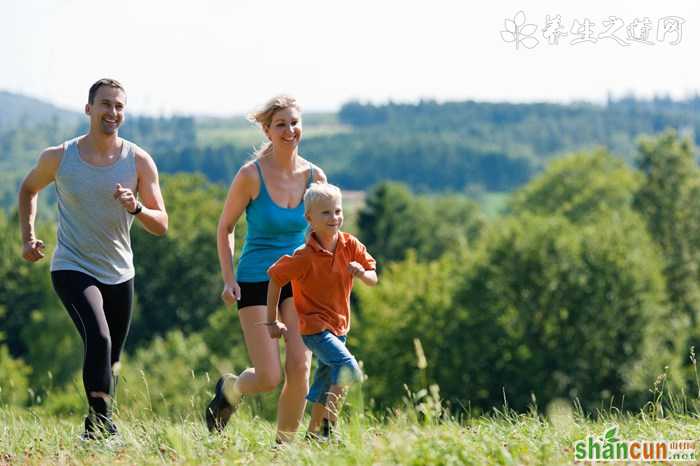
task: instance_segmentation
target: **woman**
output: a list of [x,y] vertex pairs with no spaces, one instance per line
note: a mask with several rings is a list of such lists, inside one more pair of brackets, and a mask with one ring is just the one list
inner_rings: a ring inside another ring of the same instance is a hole
[[[307,223],[304,217],[303,194],[311,182],[326,182],[325,173],[297,154],[302,132],[300,108],[293,97],[279,96],[270,100],[263,109],[250,116],[250,120],[258,123],[269,141],[255,154],[255,158],[240,169],[231,184],[219,222],[217,238],[218,252],[224,283],[222,298],[228,306],[238,301],[238,313],[252,367],[245,370],[238,376],[226,373],[217,382],[214,399],[209,403],[205,415],[209,430],[222,430],[239,402],[241,396],[273,390],[281,381],[280,358],[278,340],[271,339],[265,326],[268,277],[267,270],[277,259],[304,244]],[[300,335],[298,320],[292,298],[291,285],[281,291],[280,315],[288,330],[285,338],[286,344],[285,379],[278,403],[277,443],[291,440],[303,417],[308,389],[311,354],[304,345]],[[248,224],[248,230],[236,274],[233,267],[233,233],[235,225],[245,210]]]

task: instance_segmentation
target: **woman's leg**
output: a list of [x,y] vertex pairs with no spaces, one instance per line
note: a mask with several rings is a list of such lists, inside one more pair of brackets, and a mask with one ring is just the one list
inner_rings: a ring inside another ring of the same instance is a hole
[[278,342],[270,337],[265,325],[267,309],[262,305],[249,305],[239,309],[238,313],[249,357],[253,366],[246,369],[237,377],[232,374],[224,374],[217,382],[214,398],[208,405],[205,411],[205,418],[207,426],[210,431],[220,431],[224,429],[236,408],[241,395],[271,391],[278,385],[281,379],[279,348]]
[[272,391],[281,381],[280,359],[278,342],[270,337],[264,324],[267,319],[267,311],[266,306],[249,306],[239,310],[239,318],[252,367],[246,369],[238,376],[237,387],[241,394],[251,394]]
[[303,342],[300,334],[298,316],[291,297],[280,304],[281,318],[287,327],[286,343],[285,380],[278,403],[278,431],[277,436],[278,440],[283,442],[291,440],[301,423],[306,405],[306,398],[309,388],[309,375],[312,355]]

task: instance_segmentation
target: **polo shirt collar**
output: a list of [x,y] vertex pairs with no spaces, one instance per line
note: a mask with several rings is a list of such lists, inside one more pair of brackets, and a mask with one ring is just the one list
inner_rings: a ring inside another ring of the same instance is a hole
[[[311,247],[314,251],[319,252],[324,252],[328,254],[334,254],[322,246],[316,237],[315,233],[312,232],[309,236],[309,238],[307,241],[307,245]],[[339,232],[339,235],[335,253],[339,252],[339,250],[345,247],[346,243],[346,239],[345,235],[341,232]]]

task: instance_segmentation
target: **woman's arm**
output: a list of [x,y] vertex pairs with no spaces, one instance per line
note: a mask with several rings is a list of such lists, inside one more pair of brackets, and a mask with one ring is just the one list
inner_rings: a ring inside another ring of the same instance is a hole
[[240,292],[234,272],[233,257],[235,249],[234,236],[235,225],[245,210],[252,197],[252,193],[258,190],[259,181],[253,164],[247,164],[241,168],[234,178],[228,192],[224,207],[219,219],[217,230],[217,248],[222,276],[224,283],[224,289],[221,296],[225,303],[230,305],[240,298]]

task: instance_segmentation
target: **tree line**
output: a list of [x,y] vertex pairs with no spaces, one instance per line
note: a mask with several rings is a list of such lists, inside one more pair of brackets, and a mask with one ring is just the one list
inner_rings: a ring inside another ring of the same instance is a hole
[[[375,184],[356,216],[355,232],[379,260],[381,280],[376,288],[357,287],[353,297],[354,326],[349,341],[369,377],[362,390],[376,412],[406,402],[406,388],[415,393],[429,386],[457,412],[481,412],[503,404],[523,411],[535,401],[541,407],[556,398],[576,400],[589,412],[604,402],[631,409],[642,407],[653,395],[649,391],[659,380],[688,394],[697,392],[694,354],[690,360],[690,348],[700,342],[698,277],[700,266],[700,170],[695,162],[692,142],[671,131],[639,142],[634,167],[602,149],[574,153],[557,160],[511,196],[507,211],[497,218],[486,218],[475,203],[462,195],[420,194],[395,181]],[[201,408],[207,388],[221,371],[245,368],[246,355],[235,311],[224,307],[219,299],[221,285],[215,248],[216,224],[226,189],[197,174],[164,175],[163,188],[172,223],[167,238],[154,238],[135,227],[133,237],[137,271],[135,315],[120,393],[127,409],[148,409],[158,415],[182,415]],[[21,260],[16,214],[0,215],[0,403],[30,406],[55,412],[81,412],[81,401],[76,389],[82,353],[80,340],[51,288],[47,262],[28,264]],[[55,226],[48,220],[38,224],[51,252]],[[235,231],[240,245],[246,228],[243,222]],[[275,406],[262,402],[261,409],[271,413]]]

